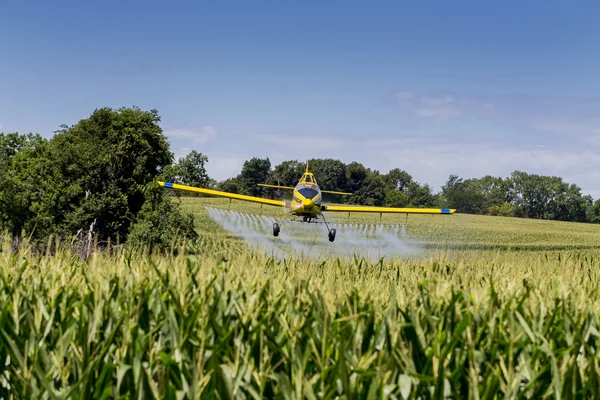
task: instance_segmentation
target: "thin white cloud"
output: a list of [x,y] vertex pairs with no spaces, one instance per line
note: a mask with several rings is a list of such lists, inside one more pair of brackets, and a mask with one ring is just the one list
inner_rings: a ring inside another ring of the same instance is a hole
[[448,118],[457,116],[461,115],[461,111],[457,108],[453,107],[434,107],[430,108],[418,108],[414,110],[415,114],[422,117],[444,118]]
[[444,95],[446,96],[435,97],[427,96],[422,96],[421,98],[421,102],[432,106],[437,106],[445,104],[453,103],[455,100],[454,98],[448,95]]
[[257,133],[252,133],[248,135],[253,139],[272,145],[288,146],[296,150],[313,150],[317,151],[322,150],[338,149],[351,143],[351,140],[341,138],[320,136],[295,135],[283,134]]
[[204,127],[199,129],[180,129],[166,130],[164,133],[167,137],[175,139],[179,139],[191,141],[198,144],[206,144],[210,140],[216,137],[217,131],[213,127],[209,126]]
[[207,153],[208,161],[206,165],[207,174],[212,178],[221,181],[231,177],[237,176],[240,172],[243,165],[246,160],[245,158],[228,154],[217,154]]
[[413,146],[392,148],[376,154],[365,154],[363,164],[368,164],[383,171],[398,167],[406,170],[422,183],[428,183],[439,190],[452,173],[465,178],[489,175],[506,177],[516,170],[520,170],[535,174],[561,176],[566,182],[578,184],[584,192],[596,197],[600,196],[600,189],[597,185],[597,175],[594,171],[600,170],[600,154],[585,149],[575,150],[558,149],[538,146],[508,146],[496,143],[452,144],[432,145],[424,142]]
[[456,98],[448,94],[444,94],[436,96],[428,95],[417,95],[416,93],[407,91],[401,91],[393,94],[392,97],[395,103],[402,108],[412,111],[413,114],[420,117],[436,119],[446,119],[456,117],[462,115],[460,105]]

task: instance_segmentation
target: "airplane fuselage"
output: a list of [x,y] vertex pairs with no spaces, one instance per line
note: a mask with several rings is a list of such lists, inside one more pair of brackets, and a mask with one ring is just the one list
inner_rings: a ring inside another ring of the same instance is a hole
[[294,187],[291,205],[291,211],[292,215],[300,216],[310,218],[316,218],[321,213],[322,209],[321,203],[322,201],[322,193],[312,174],[307,172],[302,177],[296,186]]
[[320,189],[317,184],[309,183],[300,183],[295,186],[291,205],[291,211],[293,215],[295,215],[314,218],[321,213],[321,207],[322,195]]

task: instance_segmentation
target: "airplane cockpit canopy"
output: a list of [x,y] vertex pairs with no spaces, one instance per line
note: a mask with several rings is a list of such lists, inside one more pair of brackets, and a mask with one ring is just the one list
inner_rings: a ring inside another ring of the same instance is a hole
[[306,173],[302,175],[301,182],[312,183],[316,184],[316,180],[311,173]]

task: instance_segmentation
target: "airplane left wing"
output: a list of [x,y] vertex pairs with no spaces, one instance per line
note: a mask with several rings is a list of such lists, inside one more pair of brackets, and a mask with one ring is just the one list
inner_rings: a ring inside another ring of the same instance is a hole
[[220,191],[209,189],[200,188],[167,182],[158,181],[158,184],[164,187],[189,191],[214,196],[247,201],[276,206],[283,207],[287,205],[284,201],[268,199],[258,197],[243,195],[227,192]]
[[445,209],[423,208],[401,208],[385,207],[363,206],[337,206],[333,205],[331,206],[323,206],[322,210],[329,212],[361,212],[384,213],[395,213],[428,214],[451,214],[455,213],[456,209]]

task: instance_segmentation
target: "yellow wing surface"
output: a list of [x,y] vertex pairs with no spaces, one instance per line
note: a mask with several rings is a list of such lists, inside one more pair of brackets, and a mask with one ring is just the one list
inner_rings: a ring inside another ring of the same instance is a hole
[[322,211],[330,212],[361,212],[384,213],[395,213],[428,214],[451,214],[455,213],[456,209],[448,209],[418,208],[400,208],[384,207],[362,206],[337,206],[333,205],[331,206],[324,206]]
[[159,185],[168,188],[178,189],[214,196],[240,200],[253,202],[275,206],[283,207],[287,204],[284,201],[268,199],[258,197],[243,195],[220,191],[189,186],[167,182],[162,182],[158,181]]

